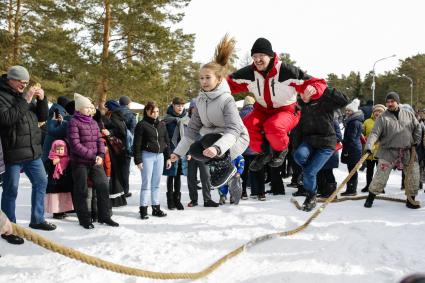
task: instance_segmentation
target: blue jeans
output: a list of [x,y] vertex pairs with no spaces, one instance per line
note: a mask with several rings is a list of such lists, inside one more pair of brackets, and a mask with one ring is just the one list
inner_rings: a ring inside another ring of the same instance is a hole
[[22,169],[29,179],[32,185],[31,202],[31,224],[38,224],[44,222],[44,201],[47,184],[47,175],[43,163],[39,157],[37,160],[25,161],[13,164],[6,165],[6,170],[3,177],[3,189],[1,203],[1,209],[8,217],[12,222],[16,223],[16,217],[15,212],[17,195],[21,169]]
[[140,197],[140,206],[148,206],[148,199],[149,189],[151,192],[151,205],[159,205],[159,201],[158,196],[160,182],[163,171],[164,165],[164,157],[163,153],[155,153],[147,151],[143,151],[142,154],[143,169],[141,172],[142,179],[142,183]]
[[329,148],[313,149],[308,143],[302,142],[297,149],[294,154],[294,159],[297,164],[302,167],[303,171],[303,185],[305,190],[311,193],[315,193],[317,189],[316,183],[316,178],[317,174],[328,160],[333,154],[334,150]]

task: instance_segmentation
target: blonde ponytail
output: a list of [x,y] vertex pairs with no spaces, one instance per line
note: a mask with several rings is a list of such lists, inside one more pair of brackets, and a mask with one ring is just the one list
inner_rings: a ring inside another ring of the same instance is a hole
[[221,79],[226,77],[229,65],[235,46],[236,42],[234,38],[229,36],[227,33],[219,43],[216,48],[213,61],[206,64],[201,67],[203,68],[207,68],[213,71],[217,77],[217,78]]

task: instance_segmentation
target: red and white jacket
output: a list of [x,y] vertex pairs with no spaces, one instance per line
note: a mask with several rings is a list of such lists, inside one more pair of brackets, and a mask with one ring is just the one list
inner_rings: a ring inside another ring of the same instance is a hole
[[245,67],[230,75],[227,79],[229,85],[231,89],[232,94],[243,92],[250,92],[254,94],[258,104],[265,108],[271,109],[289,105],[296,103],[297,99],[297,93],[303,93],[305,89],[309,84],[316,88],[317,93],[311,99],[318,99],[326,88],[326,84],[325,80],[311,77],[296,67],[279,61],[277,54],[275,54],[273,66],[265,76],[262,71],[258,71],[254,64]]

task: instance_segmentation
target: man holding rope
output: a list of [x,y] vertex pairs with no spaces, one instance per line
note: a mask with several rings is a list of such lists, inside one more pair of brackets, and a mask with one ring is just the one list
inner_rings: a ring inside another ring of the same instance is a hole
[[396,168],[403,171],[407,168],[410,172],[405,172],[407,181],[406,188],[406,206],[412,209],[416,209],[421,206],[415,202],[415,197],[419,188],[419,166],[415,157],[410,163],[412,166],[408,166],[411,156],[411,149],[416,147],[420,142],[421,136],[421,129],[419,123],[414,114],[399,107],[400,101],[399,95],[395,92],[389,92],[386,97],[386,104],[387,110],[377,119],[365,146],[365,151],[371,155],[373,146],[376,142],[380,143],[379,149],[376,155],[379,159],[378,164],[378,168],[369,187],[369,194],[364,206],[370,209],[377,194],[382,193],[385,187],[392,169]]

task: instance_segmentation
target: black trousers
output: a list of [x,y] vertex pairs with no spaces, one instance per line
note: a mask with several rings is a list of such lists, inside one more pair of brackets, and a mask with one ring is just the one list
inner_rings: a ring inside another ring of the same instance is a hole
[[282,177],[283,164],[282,166],[274,168],[270,168],[271,186],[271,192],[274,194],[284,194],[285,192],[285,188]]
[[131,158],[130,156],[126,156],[122,165],[123,183],[123,190],[126,195],[129,191],[129,180],[130,170]]
[[74,184],[73,202],[76,213],[80,223],[83,224],[91,223],[91,213],[88,208],[87,202],[88,192],[87,179],[90,178],[93,183],[93,188],[96,192],[97,198],[97,203],[98,221],[104,221],[110,219],[109,206],[109,184],[103,167],[97,165],[93,166],[77,164],[72,164],[72,173]]
[[249,167],[254,157],[253,155],[243,155],[245,161],[244,166],[244,170],[241,176],[242,182],[242,188],[245,193],[248,185],[252,185],[250,184],[249,183],[249,179],[250,181],[249,175],[253,173],[249,171]]
[[189,194],[191,201],[198,201],[197,180],[197,172],[199,167],[202,190],[203,198],[204,202],[211,200],[211,192],[210,194],[211,187],[209,169],[208,165],[200,161],[198,161],[192,158],[192,159],[188,161],[188,170],[187,179]]
[[372,180],[374,174],[374,170],[375,166],[377,166],[378,161],[376,160],[366,160],[366,181],[367,179],[366,187],[368,188]]

